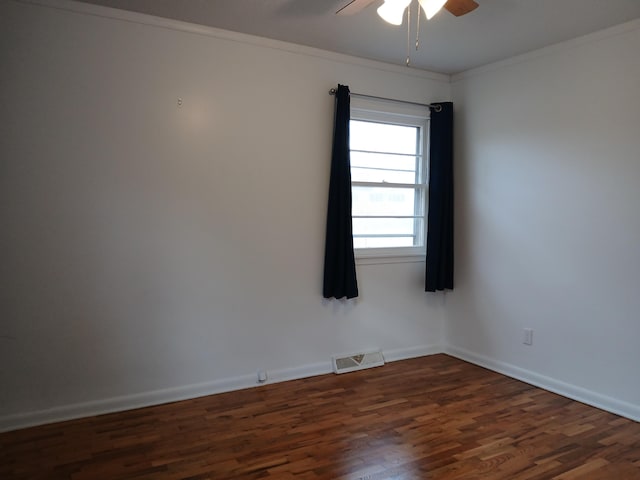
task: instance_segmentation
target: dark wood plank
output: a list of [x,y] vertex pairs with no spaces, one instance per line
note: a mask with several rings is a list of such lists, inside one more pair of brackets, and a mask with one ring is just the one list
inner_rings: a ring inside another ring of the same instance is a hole
[[119,413],[88,418],[0,434],[0,479],[64,479],[68,480],[125,479],[217,480],[236,479],[362,480],[455,479],[563,480],[640,479],[640,424],[570,400],[445,355],[437,355],[393,363],[380,368],[342,375],[328,375]]

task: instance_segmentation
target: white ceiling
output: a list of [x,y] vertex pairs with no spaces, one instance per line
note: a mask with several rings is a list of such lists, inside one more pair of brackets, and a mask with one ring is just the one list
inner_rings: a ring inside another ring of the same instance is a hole
[[[430,21],[421,17],[420,50],[411,52],[412,67],[443,73],[455,73],[573,38],[625,22],[640,18],[640,0],[478,0],[479,8],[463,17],[456,17],[443,10]],[[376,9],[383,1],[379,0],[358,14],[351,16],[337,16],[333,13],[349,0],[82,0],[86,2],[245,33],[396,64],[404,65],[407,45],[406,17],[403,27],[389,26],[377,16]]]

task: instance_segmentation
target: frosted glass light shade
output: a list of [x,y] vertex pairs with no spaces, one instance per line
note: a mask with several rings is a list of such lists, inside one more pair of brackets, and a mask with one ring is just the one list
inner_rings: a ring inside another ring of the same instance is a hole
[[418,0],[422,8],[423,9],[428,20],[432,18],[436,14],[437,14],[447,1],[448,0]]
[[387,22],[394,25],[401,25],[404,17],[404,11],[411,2],[411,0],[385,0],[384,4],[377,9],[377,12],[380,17]]

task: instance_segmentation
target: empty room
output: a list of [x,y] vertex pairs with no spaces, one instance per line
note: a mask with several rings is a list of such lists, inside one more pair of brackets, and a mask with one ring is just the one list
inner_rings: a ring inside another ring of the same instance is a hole
[[231,479],[316,480],[627,480],[640,479],[640,9],[639,0],[0,0],[0,479],[5,480],[227,480]]

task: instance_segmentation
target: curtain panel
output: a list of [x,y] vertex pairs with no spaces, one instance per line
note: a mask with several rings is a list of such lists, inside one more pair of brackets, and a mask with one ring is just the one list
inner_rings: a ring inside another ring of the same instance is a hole
[[453,289],[454,274],[453,227],[454,216],[453,205],[453,104],[449,102],[435,103],[441,107],[440,111],[432,108],[430,121],[429,176],[429,196],[427,229],[427,241],[425,291],[432,292],[449,289]]
[[348,86],[339,85],[335,96],[336,104],[331,166],[326,233],[324,271],[323,294],[325,298],[353,298],[358,296],[358,290],[355,265],[352,230],[352,205],[349,138],[350,106],[350,92]]

